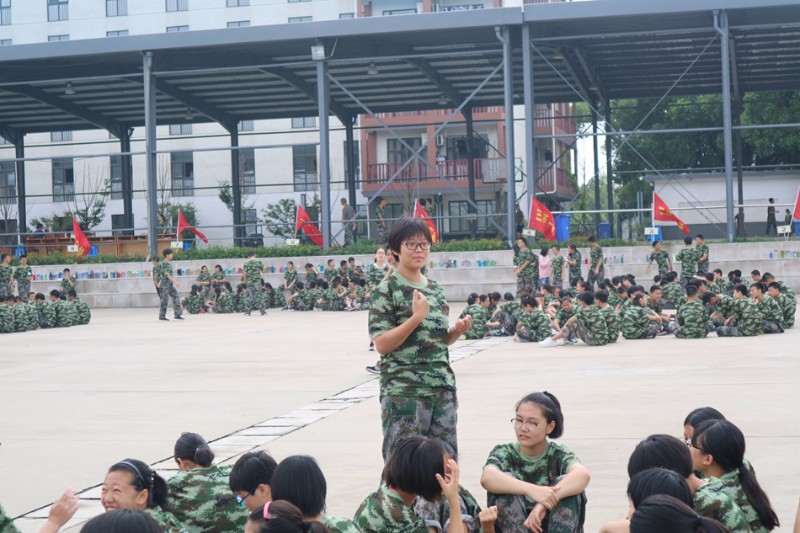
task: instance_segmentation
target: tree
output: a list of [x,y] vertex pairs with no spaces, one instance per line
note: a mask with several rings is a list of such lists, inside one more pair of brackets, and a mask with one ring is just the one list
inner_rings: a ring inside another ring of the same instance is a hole
[[[170,160],[166,156],[159,158],[158,187],[158,213],[162,214],[173,228],[177,228],[178,215],[181,210],[189,225],[197,226],[198,222],[197,217],[196,208],[193,203],[189,202],[184,203],[175,201],[172,195],[170,168]],[[193,241],[196,235],[188,231],[184,231],[176,237],[180,240]]]
[[297,204],[294,199],[288,198],[280,199],[276,204],[269,204],[262,210],[266,225],[266,229],[276,237],[291,238],[295,238],[295,231]]
[[107,201],[111,191],[111,179],[105,179],[102,170],[95,178],[89,168],[85,164],[83,173],[81,194],[74,197],[71,203],[71,214],[77,218],[81,229],[87,231],[99,225],[104,220]]

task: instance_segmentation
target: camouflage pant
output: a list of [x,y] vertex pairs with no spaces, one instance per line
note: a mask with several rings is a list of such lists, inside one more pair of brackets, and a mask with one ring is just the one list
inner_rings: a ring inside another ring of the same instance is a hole
[[519,297],[524,289],[528,288],[535,291],[536,285],[535,280],[530,277],[518,276],[517,281],[517,289],[516,296]]
[[737,326],[734,325],[730,326],[721,326],[717,327],[716,332],[718,336],[723,337],[737,337],[744,336],[739,330]]
[[346,223],[345,228],[345,245],[347,245],[355,243],[356,239],[354,224],[350,223]]
[[289,304],[289,308],[298,311],[305,311],[306,307],[304,301],[299,297],[295,297]]
[[258,283],[248,283],[247,285],[245,301],[245,314],[250,314],[254,307],[258,307],[262,315],[266,314],[266,305],[263,291],[260,284],[260,279]]
[[500,311],[495,317],[495,321],[500,323],[500,335],[505,336],[512,335],[516,328],[517,321],[516,316],[510,313],[504,311]]
[[163,283],[159,291],[160,299],[160,303],[159,318],[165,318],[170,298],[172,299],[174,316],[176,317],[180,317],[182,313],[179,296],[177,291],[173,284],[167,281]]
[[574,275],[571,271],[569,274],[569,283],[571,287],[575,287],[577,283],[581,278],[581,277],[580,273],[575,273]]
[[11,286],[10,282],[0,282],[0,297],[9,298],[12,294]]
[[22,281],[17,283],[17,288],[18,294],[26,303],[28,300],[28,296],[31,290],[31,286],[30,282],[26,280],[27,281]]
[[384,226],[378,225],[377,232],[377,239],[376,244],[386,244],[388,241],[388,227]]
[[381,396],[381,411],[383,435],[383,444],[382,449],[384,461],[387,461],[392,452],[399,442],[405,438],[413,436],[423,436],[442,440],[451,446],[457,453],[457,436],[456,432],[458,403],[455,390],[442,390],[430,396],[422,397],[400,396]]
[[539,342],[545,340],[549,335],[549,334],[545,336],[537,335],[535,331],[530,331],[523,327],[516,331],[516,334],[519,340],[525,342]]
[[588,286],[589,290],[593,290],[595,284],[599,284],[600,281],[604,279],[604,268],[600,268],[598,274],[595,274],[595,270],[592,268],[590,268],[588,273],[586,282]]
[[[498,517],[495,523],[495,529],[497,533],[531,533],[523,524],[536,504],[529,498],[519,495],[499,495],[488,493],[488,506],[498,506]],[[565,498],[558,503],[553,509],[548,512],[543,522],[543,529],[545,533],[582,533],[585,519],[586,497],[584,492],[578,495]],[[556,479],[552,485],[556,485],[562,478]],[[513,477],[518,477],[511,474],[507,474]]]
[[566,339],[567,338],[579,338],[586,344],[590,346],[595,346],[599,344],[595,339],[595,336],[593,332],[583,324],[576,320],[562,329]]
[[760,326],[761,331],[766,334],[783,333],[784,331],[782,327],[777,323],[773,321],[762,320]]

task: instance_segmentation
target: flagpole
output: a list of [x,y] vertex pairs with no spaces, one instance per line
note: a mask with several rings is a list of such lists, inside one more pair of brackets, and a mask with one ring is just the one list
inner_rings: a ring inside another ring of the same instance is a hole
[[655,186],[652,194],[651,209],[651,227],[655,227]]
[[294,235],[294,239],[297,239],[298,226],[299,216],[299,206],[296,206],[296,215],[295,224]]

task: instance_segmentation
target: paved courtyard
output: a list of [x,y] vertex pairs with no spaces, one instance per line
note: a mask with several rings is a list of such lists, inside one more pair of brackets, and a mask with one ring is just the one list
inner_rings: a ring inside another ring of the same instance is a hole
[[[366,313],[271,313],[267,318],[232,315],[189,316],[184,322],[158,323],[155,310],[95,310],[92,325],[60,330],[48,330],[0,336],[0,501],[12,516],[29,515],[18,522],[24,532],[37,530],[46,507],[68,486],[86,491],[75,524],[100,510],[96,487],[109,465],[125,457],[139,458],[168,471],[173,444],[182,431],[197,431],[211,441],[219,459],[230,462],[246,450],[262,446],[279,459],[291,454],[311,454],[319,460],[329,483],[328,509],[332,515],[350,516],[377,482],[382,464],[377,381],[363,370],[377,357],[367,350]],[[512,440],[513,405],[524,393],[546,389],[559,396],[565,413],[564,443],[573,448],[592,474],[586,531],[596,531],[603,521],[620,517],[626,510],[627,457],[639,439],[654,432],[681,435],[683,418],[690,409],[707,404],[718,408],[745,431],[748,454],[786,529],[790,531],[800,493],[798,451],[800,444],[800,328],[781,335],[744,339],[679,340],[669,337],[646,341],[620,341],[616,345],[594,348],[580,345],[550,349],[498,339],[458,342],[452,351],[460,401],[459,434],[463,484],[485,502],[478,480],[486,455],[495,444]]]

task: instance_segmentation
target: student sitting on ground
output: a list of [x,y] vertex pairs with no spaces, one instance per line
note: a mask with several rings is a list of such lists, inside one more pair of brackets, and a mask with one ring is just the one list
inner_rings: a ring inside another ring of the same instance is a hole
[[662,319],[646,306],[646,296],[641,292],[635,292],[632,298],[632,303],[624,311],[622,315],[622,330],[623,336],[627,339],[653,339],[658,333]]
[[709,327],[709,316],[707,310],[698,299],[698,287],[692,284],[688,284],[686,288],[686,294],[687,302],[681,306],[677,313],[677,325],[674,329],[675,338],[694,339],[704,338],[707,336]]
[[239,504],[243,506],[250,512],[260,508],[272,500],[271,483],[277,464],[275,460],[263,450],[255,452],[247,452],[237,459],[230,472],[229,481],[230,490],[234,493]]
[[606,322],[606,326],[608,333],[608,343],[613,343],[617,342],[619,336],[621,324],[619,316],[608,301],[610,294],[605,291],[600,291],[595,294],[595,303]]
[[527,342],[540,342],[548,338],[551,333],[551,327],[548,318],[539,307],[536,298],[527,295],[522,298],[523,311],[519,316],[516,333],[514,337],[514,341]]
[[574,344],[576,338],[580,338],[585,343],[590,346],[601,346],[608,343],[608,330],[605,317],[594,304],[594,294],[586,290],[578,295],[579,307],[574,316],[568,319],[559,332],[553,336],[540,342],[539,346],[546,347],[562,346],[566,343]]
[[76,292],[72,289],[67,292],[67,298],[73,305],[77,313],[78,318],[77,325],[84,325],[89,324],[91,317],[91,312],[87,304],[82,299],[78,298]]
[[466,332],[465,337],[468,339],[480,339],[486,336],[487,330],[487,318],[485,312],[486,307],[480,304],[480,297],[488,302],[488,299],[485,295],[481,296],[476,293],[471,293],[467,299],[467,306],[462,312],[458,318],[462,319],[469,314],[472,318],[472,327]]
[[761,331],[761,320],[757,306],[748,298],[748,288],[743,284],[738,284],[734,289],[733,295],[734,305],[733,314],[724,321],[723,325],[716,328],[717,335],[723,337],[753,336],[758,335]]

